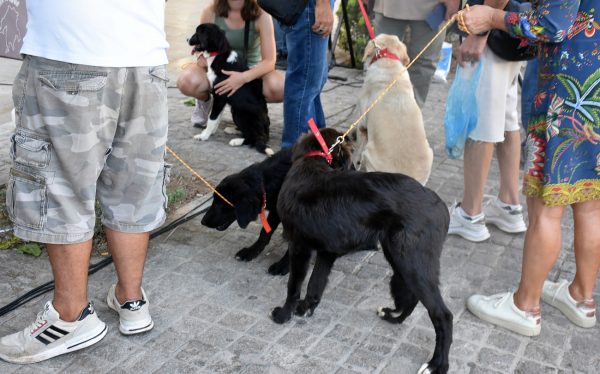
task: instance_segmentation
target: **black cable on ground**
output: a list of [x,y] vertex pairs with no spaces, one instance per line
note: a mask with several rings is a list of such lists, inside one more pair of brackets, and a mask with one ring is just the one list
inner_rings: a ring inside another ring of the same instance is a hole
[[[33,289],[4,306],[0,310],[0,317],[18,308],[28,302],[54,289],[54,281],[50,281]],[[156,230],[150,234],[150,240],[151,240],[167,232],[207,211],[209,207],[199,210],[198,212],[192,213],[197,209],[201,207],[212,199],[212,196],[191,209],[188,213],[177,219],[167,225]],[[88,267],[88,276],[93,274],[113,262],[112,256],[110,256]]]

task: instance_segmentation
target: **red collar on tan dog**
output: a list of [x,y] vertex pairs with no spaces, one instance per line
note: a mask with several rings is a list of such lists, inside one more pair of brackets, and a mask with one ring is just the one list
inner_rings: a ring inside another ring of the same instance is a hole
[[384,49],[377,49],[377,51],[375,55],[371,61],[371,65],[372,64],[378,60],[383,58],[387,58],[399,61],[402,61],[397,55],[391,52],[386,48],[382,48]]

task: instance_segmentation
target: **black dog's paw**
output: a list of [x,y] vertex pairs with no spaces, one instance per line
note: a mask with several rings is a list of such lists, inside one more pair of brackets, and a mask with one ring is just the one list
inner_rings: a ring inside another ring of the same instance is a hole
[[419,369],[416,374],[445,374],[449,371],[447,365],[438,368],[432,367],[431,363],[424,363]]
[[283,308],[281,307],[277,307],[272,310],[271,315],[272,320],[276,323],[281,324],[285,323],[291,319],[291,314]]
[[297,305],[295,310],[295,314],[299,316],[304,316],[308,317],[312,316],[315,308],[314,307],[311,303],[306,300],[300,300]]
[[252,260],[258,256],[258,254],[263,250],[256,250],[258,249],[252,246],[250,247],[241,249],[241,250],[236,253],[235,258],[238,260],[247,262]]
[[277,262],[271,265],[268,269],[268,273],[271,275],[284,275],[288,274],[289,270],[289,263],[286,257]]
[[382,319],[391,323],[394,323],[398,324],[403,322],[406,317],[402,312],[397,310],[385,307],[379,307],[377,310],[377,315]]

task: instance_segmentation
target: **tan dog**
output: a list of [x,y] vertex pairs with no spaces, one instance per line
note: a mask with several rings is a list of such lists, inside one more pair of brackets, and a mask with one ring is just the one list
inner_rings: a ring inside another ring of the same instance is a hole
[[360,124],[356,133],[357,138],[353,159],[356,169],[369,172],[378,171],[406,174],[425,185],[429,177],[433,159],[433,152],[427,140],[421,111],[415,100],[411,81],[405,67],[409,61],[406,47],[396,36],[381,34],[376,37],[375,42],[371,41],[367,44],[363,60],[366,70],[366,74],[359,102],[359,107],[362,114],[395,78],[399,80],[370,112]]

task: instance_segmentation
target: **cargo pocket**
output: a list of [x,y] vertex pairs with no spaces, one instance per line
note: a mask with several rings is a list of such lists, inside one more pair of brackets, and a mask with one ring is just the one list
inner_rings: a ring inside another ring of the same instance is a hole
[[152,82],[157,82],[162,83],[166,87],[169,80],[168,77],[166,67],[163,65],[160,66],[152,67],[149,72]]
[[46,221],[47,203],[47,196],[45,177],[12,168],[10,172],[8,181],[6,202],[8,215],[12,222],[16,225],[34,229],[40,229],[44,227]]
[[164,200],[164,202],[163,206],[165,211],[167,210],[168,206],[168,201],[167,186],[170,181],[170,174],[172,165],[167,163],[164,163],[163,170],[163,177],[162,192]]
[[49,165],[51,155],[50,150],[51,144],[45,139],[28,134],[18,130],[11,138],[11,144],[10,155],[12,160],[17,164],[41,169],[45,168]]
[[86,92],[94,92],[100,90],[106,85],[108,73],[104,72],[76,71],[40,71],[38,78],[42,85],[58,91],[63,91],[73,95]]

